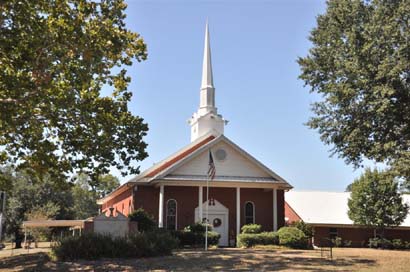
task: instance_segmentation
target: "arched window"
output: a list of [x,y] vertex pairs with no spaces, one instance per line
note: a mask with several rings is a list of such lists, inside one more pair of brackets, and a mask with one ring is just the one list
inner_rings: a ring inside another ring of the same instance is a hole
[[245,224],[254,224],[255,222],[255,207],[253,203],[249,201],[245,203]]
[[166,228],[169,230],[176,230],[177,228],[177,204],[176,200],[172,199],[171,199],[167,201],[166,210]]

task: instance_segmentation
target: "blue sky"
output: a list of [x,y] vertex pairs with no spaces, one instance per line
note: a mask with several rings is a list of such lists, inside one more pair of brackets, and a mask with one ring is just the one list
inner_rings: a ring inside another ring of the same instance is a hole
[[[128,70],[132,80],[130,87],[134,94],[130,107],[132,112],[144,118],[150,128],[147,138],[149,158],[139,164],[143,170],[190,143],[190,131],[187,121],[198,107],[204,37],[205,21],[209,19],[214,79],[216,90],[216,103],[219,111],[229,123],[225,130],[225,135],[292,184],[298,190],[320,190],[341,191],[361,173],[362,169],[354,171],[353,167],[345,165],[344,161],[335,157],[330,158],[330,146],[326,146],[320,141],[318,133],[304,125],[311,115],[310,104],[320,98],[309,91],[298,78],[300,70],[296,61],[299,56],[305,56],[311,45],[308,39],[309,33],[316,23],[316,16],[325,11],[325,1],[314,0],[252,1],[152,1],[128,0],[127,27],[141,34],[148,46],[148,61],[136,63]],[[120,178],[125,182],[128,178]]]

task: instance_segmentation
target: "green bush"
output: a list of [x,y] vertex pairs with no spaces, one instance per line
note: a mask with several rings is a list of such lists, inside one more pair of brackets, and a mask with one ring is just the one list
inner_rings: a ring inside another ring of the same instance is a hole
[[405,249],[406,247],[406,243],[404,242],[400,239],[394,239],[390,242],[392,242],[392,245],[393,249]]
[[343,245],[343,241],[341,237],[336,237],[333,239],[331,239],[332,243],[335,247],[342,247]]
[[[175,232],[175,236],[179,239],[180,245],[185,246],[200,246],[204,245],[205,241],[205,235],[206,225],[201,223],[196,223],[188,226],[184,228],[184,230]],[[208,245],[218,245],[220,237],[219,233],[212,231],[212,227],[208,225],[208,238],[207,236]]]
[[[184,230],[184,231],[198,233],[205,233],[206,229],[206,224],[204,223],[196,222],[198,223],[191,224],[185,227]],[[208,231],[212,231],[212,226],[208,224]]]
[[370,238],[369,241],[368,246],[371,248],[393,249],[397,249],[399,250],[406,249],[410,249],[410,242],[403,241],[400,239],[396,239],[390,240],[383,238]]
[[243,233],[239,235],[238,236],[238,241],[237,246],[240,247],[250,247],[258,245],[278,245],[279,243],[278,234],[275,232],[263,232],[261,233]]
[[383,238],[372,238],[370,239],[369,240],[369,247],[372,248],[378,248],[389,249],[393,249],[393,245],[391,241],[387,239]]
[[152,216],[153,215],[148,214],[144,209],[140,208],[128,215],[130,221],[137,222],[138,224],[138,231],[143,232],[149,231],[153,231],[156,227],[156,223]]
[[241,227],[241,233],[248,234],[257,234],[262,232],[262,226],[257,224],[248,224]]
[[295,227],[282,227],[278,232],[279,240],[279,244],[282,245],[293,248],[301,249],[305,249],[308,248],[308,239],[304,233],[302,231]]
[[313,237],[313,230],[312,226],[311,226],[307,224],[303,221],[296,221],[291,224],[291,227],[295,227],[302,231],[306,236],[310,238]]
[[352,241],[350,240],[344,240],[343,242],[343,246],[346,247],[351,247],[352,245]]
[[178,246],[178,240],[169,233],[165,231],[158,231],[138,233],[125,237],[113,237],[109,235],[93,234],[85,234],[81,236],[69,236],[64,238],[51,248],[55,256],[60,260],[70,260],[83,259],[90,260],[102,258],[119,258],[142,257],[146,257],[168,255]]

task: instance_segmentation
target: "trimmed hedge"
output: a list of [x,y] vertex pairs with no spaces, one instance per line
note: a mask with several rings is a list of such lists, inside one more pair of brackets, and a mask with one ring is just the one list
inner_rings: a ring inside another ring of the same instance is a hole
[[282,245],[293,248],[300,249],[304,249],[308,248],[308,238],[302,231],[295,227],[282,227],[278,232],[279,240],[279,244]]
[[[187,231],[178,231],[174,233],[176,234],[176,236],[180,242],[181,247],[182,246],[200,246],[204,245],[205,241],[205,233],[198,233]],[[220,237],[220,234],[216,232],[212,231],[208,231],[208,235],[207,239],[208,241],[208,245],[218,245]]]
[[119,258],[142,257],[161,256],[171,254],[173,249],[178,248],[178,240],[168,232],[158,230],[153,232],[138,233],[125,237],[113,237],[109,235],[94,234],[92,233],[74,237],[70,236],[64,238],[55,245],[51,250],[58,259],[63,261],[81,259],[92,260],[102,258]]
[[395,239],[391,240],[383,238],[372,238],[368,240],[370,241],[369,242],[368,246],[371,248],[393,249],[399,249],[397,250],[404,249],[410,249],[410,242],[403,241],[400,239]]
[[264,232],[260,233],[243,233],[237,236],[238,242],[237,246],[240,247],[252,247],[258,245],[278,245],[279,243],[278,234],[275,232]]
[[241,233],[250,234],[257,234],[262,232],[262,226],[257,224],[248,224],[241,227]]
[[[196,223],[188,226],[184,228],[184,230],[175,232],[175,236],[179,239],[181,246],[201,246],[205,244],[205,234],[206,226],[200,223]],[[208,235],[207,237],[208,245],[219,245],[220,234],[216,232],[212,231],[212,227],[208,225]]]

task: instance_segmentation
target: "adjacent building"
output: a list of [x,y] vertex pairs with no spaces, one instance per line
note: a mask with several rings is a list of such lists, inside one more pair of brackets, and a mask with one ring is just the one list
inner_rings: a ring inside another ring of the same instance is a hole
[[[289,225],[293,222],[302,220],[313,227],[314,235],[314,244],[318,246],[322,244],[327,243],[328,239],[332,239],[338,237],[355,247],[367,246],[369,239],[374,237],[375,229],[364,226],[356,225],[348,218],[348,200],[350,196],[350,192],[330,192],[308,191],[291,191],[286,193],[285,214],[285,220]],[[385,236],[388,239],[400,239],[410,241],[410,215],[408,215],[404,222],[400,226],[386,229]],[[404,195],[403,196],[403,202],[410,203],[410,195]]]

